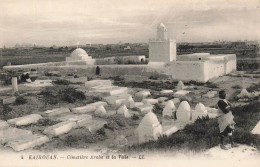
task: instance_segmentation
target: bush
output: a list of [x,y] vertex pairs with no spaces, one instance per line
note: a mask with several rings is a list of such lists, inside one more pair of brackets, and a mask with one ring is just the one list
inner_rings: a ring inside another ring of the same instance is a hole
[[131,118],[133,119],[131,120],[138,120],[139,118],[139,116],[135,114],[133,114]]
[[153,108],[153,112],[156,114],[157,114],[161,115],[163,110],[163,106],[160,104],[155,104]]
[[72,103],[78,100],[85,100],[86,98],[84,93],[75,89],[75,88],[64,86],[57,86],[55,87],[46,87],[42,92],[41,90],[40,95],[43,95],[45,102],[49,104],[56,104],[60,102],[67,102]]
[[27,100],[22,96],[18,96],[15,101],[16,106],[17,105],[21,105],[27,103]]

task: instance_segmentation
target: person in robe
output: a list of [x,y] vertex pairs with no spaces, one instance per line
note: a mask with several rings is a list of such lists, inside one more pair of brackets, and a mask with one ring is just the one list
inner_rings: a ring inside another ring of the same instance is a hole
[[219,98],[220,98],[217,104],[219,109],[218,124],[219,124],[220,136],[220,148],[226,150],[228,150],[227,149],[224,144],[224,140],[225,136],[228,136],[231,144],[231,148],[239,146],[238,145],[234,143],[233,138],[232,136],[235,128],[234,125],[235,127],[234,117],[231,110],[230,109],[232,105],[226,98],[226,92],[223,90],[222,89],[219,93]]

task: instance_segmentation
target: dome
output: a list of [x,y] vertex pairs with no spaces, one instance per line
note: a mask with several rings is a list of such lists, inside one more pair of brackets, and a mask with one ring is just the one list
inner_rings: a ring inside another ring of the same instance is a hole
[[158,24],[158,25],[157,29],[158,28],[166,29],[165,25],[162,23]]
[[186,101],[182,101],[179,106],[177,112],[188,112],[186,111],[190,112],[191,109],[189,103]]
[[152,112],[148,112],[143,118],[140,124],[141,125],[150,126],[156,124],[160,123],[159,122],[156,115]]
[[206,108],[205,107],[202,103],[198,103],[195,107],[195,110],[198,112],[202,113],[206,112]]
[[175,105],[173,101],[169,100],[170,101],[166,102],[165,108],[168,109],[176,109]]
[[88,55],[86,51],[80,48],[75,49],[71,54],[70,57],[73,57],[82,56],[80,57],[84,56],[88,56]]

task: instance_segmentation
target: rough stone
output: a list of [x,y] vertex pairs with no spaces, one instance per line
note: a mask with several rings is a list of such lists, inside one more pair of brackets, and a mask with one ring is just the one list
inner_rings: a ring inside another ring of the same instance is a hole
[[177,114],[177,120],[180,121],[186,122],[191,120],[191,109],[189,103],[186,101],[182,101],[179,106],[177,110],[176,116]]
[[97,108],[100,106],[104,106],[104,107],[108,105],[107,102],[99,101],[97,102],[91,103],[91,105],[95,106]]
[[81,114],[93,112],[97,109],[96,108],[94,105],[90,104],[87,104],[89,105],[74,108],[71,109],[72,112]]
[[173,92],[173,90],[163,90],[159,92],[162,94],[172,94]]
[[126,119],[127,118],[131,117],[131,116],[126,106],[124,105],[123,105],[117,110],[117,114],[123,115]]
[[47,116],[54,116],[66,113],[69,113],[70,111],[70,109],[68,108],[55,108],[57,109],[48,110],[43,113],[47,114]]
[[23,138],[29,135],[32,135],[32,132],[28,130],[19,129],[17,128],[16,128],[11,127],[7,128],[0,130],[0,143],[3,144],[8,143],[6,142],[11,141],[17,139]]
[[178,131],[179,130],[178,127],[174,126],[173,127],[167,128],[168,129],[164,131],[163,134],[164,135],[169,136]]
[[42,117],[41,115],[37,114],[32,114],[30,115],[29,115],[21,117],[8,120],[7,123],[18,126],[33,124],[38,122]]
[[152,94],[148,91],[145,90],[138,92],[134,95],[140,98],[145,98],[151,95]]
[[42,87],[53,86],[52,81],[53,80],[36,80],[33,82],[26,83],[23,85],[30,87]]
[[64,122],[63,122],[56,124],[52,126],[47,127],[43,132],[45,134],[49,136],[56,136],[61,135],[67,133],[72,130],[72,129],[77,127],[77,126],[76,122],[70,121],[66,121]]
[[155,104],[159,103],[159,100],[157,99],[144,99],[141,101],[145,104]]
[[107,113],[104,107],[105,106],[99,106],[94,113],[94,114],[98,116],[103,117],[107,115]]
[[36,146],[42,145],[43,144],[49,141],[49,138],[47,136],[36,134],[32,135],[29,135],[22,138],[21,138],[14,140],[8,142],[7,145],[8,146],[12,148],[16,151],[20,151],[32,148]]
[[109,104],[115,107],[118,107],[122,105],[130,96],[129,94],[122,94],[124,95],[109,96],[104,98],[105,101]]
[[157,140],[160,135],[162,135],[162,127],[158,120],[156,116],[153,112],[149,112],[144,116],[135,132],[138,138],[138,142],[141,143],[148,142],[146,141],[153,140]]

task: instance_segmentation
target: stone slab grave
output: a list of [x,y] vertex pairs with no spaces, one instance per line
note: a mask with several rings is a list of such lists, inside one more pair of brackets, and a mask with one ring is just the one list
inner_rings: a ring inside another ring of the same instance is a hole
[[162,121],[162,127],[163,131],[166,135],[170,135],[178,131],[179,130],[183,129],[188,123],[189,123],[191,122],[186,122],[180,121],[173,119],[163,118]]
[[123,94],[127,94],[128,90],[128,88],[126,87],[121,87],[113,86],[109,87],[105,86],[103,87],[100,86],[95,89],[91,89],[89,92],[94,93],[100,93],[105,96],[110,96]]
[[71,108],[71,111],[75,113],[81,114],[93,112],[97,109],[96,108],[95,106],[91,104],[87,104],[86,106],[77,107],[75,108]]
[[11,91],[12,89],[12,87],[1,87],[0,90],[0,92]]
[[208,91],[207,93],[203,95],[203,97],[210,98],[216,97],[215,96],[219,93],[216,91]]
[[7,128],[0,130],[0,143],[3,144],[8,143],[6,142],[11,141],[17,139],[23,138],[29,135],[32,135],[32,132],[28,130],[19,129],[17,128],[16,128],[11,127]]
[[131,95],[127,94],[123,94],[121,95],[117,95],[105,97],[104,99],[106,102],[114,107],[116,107],[116,108],[123,104],[125,104],[129,103],[129,107],[131,104],[131,106],[133,105],[133,101],[132,100]]
[[87,77],[80,77],[78,78],[73,78],[67,79],[70,81],[68,82],[75,83],[83,83],[87,82]]
[[139,107],[144,105],[144,103],[142,102],[135,102],[134,105],[135,107]]
[[85,87],[89,89],[96,86],[112,86],[112,84],[111,80],[93,80],[85,82]]
[[183,90],[179,90],[173,94],[175,95],[173,96],[177,97],[181,97],[186,95],[191,92],[189,91]]
[[0,130],[1,130],[5,129],[9,127],[8,123],[6,121],[0,120]]
[[32,114],[25,116],[12,119],[8,120],[7,123],[13,125],[19,126],[33,124],[38,122],[42,117],[41,115],[37,114]]
[[8,146],[12,148],[16,151],[20,151],[32,148],[36,146],[42,145],[43,144],[49,141],[49,138],[46,136],[45,135],[33,134],[34,135],[29,135],[22,138],[12,140],[7,142],[6,146]]
[[105,117],[107,114],[107,112],[105,108],[103,107],[105,106],[100,106],[95,110],[94,114],[97,116],[101,117]]
[[70,113],[70,109],[68,108],[56,108],[54,109],[48,110],[44,112],[46,115],[52,117],[50,116],[55,116],[66,113]]
[[145,105],[138,106],[136,107],[138,111],[142,113],[143,114],[145,114],[152,111],[153,109],[153,105],[149,104],[143,104]]
[[125,105],[121,105],[123,106],[119,107],[118,111],[117,109],[117,114],[122,115],[126,118],[132,117],[131,116],[129,112],[129,111]]
[[77,127],[77,126],[76,122],[72,121],[67,121],[63,122],[56,124],[52,126],[47,127],[43,132],[45,134],[51,137],[56,136],[57,136],[67,133],[73,129]]
[[2,105],[10,104],[15,103],[16,99],[16,97],[3,97],[1,98],[0,99],[0,103],[2,103]]
[[70,114],[66,114],[58,115],[56,118],[56,120],[63,121],[63,122],[68,121],[73,121],[77,123],[79,121],[87,121],[93,118],[91,117],[93,116],[86,114],[78,114],[68,113]]
[[34,82],[26,83],[23,85],[30,87],[42,87],[53,86],[52,81],[53,80],[35,80]]
[[137,97],[142,98],[142,99],[147,97],[151,95],[150,91],[144,90],[138,92],[134,95]]
[[107,123],[106,121],[102,120],[95,120],[93,119],[87,122],[78,122],[78,125],[79,127],[83,127],[87,129],[92,133],[93,133],[99,130],[104,127]]
[[143,118],[140,123],[135,132],[136,137],[137,135],[138,143],[142,143],[147,142],[150,140],[157,140],[160,135],[161,137],[162,133],[162,127],[156,116],[153,112],[148,112]]
[[162,94],[173,94],[173,90],[163,90],[159,92]]
[[159,102],[159,100],[157,99],[144,99],[141,101],[145,104],[153,104],[151,105],[155,104],[158,104]]
[[158,102],[161,103],[162,103],[168,100],[168,98],[166,97],[161,97],[157,98]]

